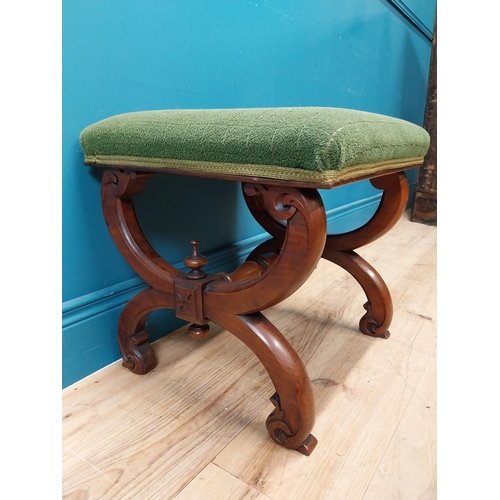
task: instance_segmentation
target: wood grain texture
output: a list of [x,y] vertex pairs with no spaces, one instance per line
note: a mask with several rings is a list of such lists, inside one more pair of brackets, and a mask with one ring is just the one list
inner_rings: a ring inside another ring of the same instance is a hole
[[[407,213],[386,236],[362,248],[359,253],[379,270],[393,295],[394,317],[389,341],[361,335],[357,325],[362,308],[364,292],[347,272],[323,259],[301,289],[277,306],[265,311],[265,315],[277,326],[304,363],[312,383],[316,406],[314,434],[320,442],[310,457],[275,445],[262,422],[273,408],[268,399],[274,388],[263,366],[241,341],[214,324],[210,335],[202,339],[189,338],[186,327],[153,344],[159,365],[139,378],[116,363],[63,390],[63,499],[76,500],[207,498],[216,490],[221,498],[232,491],[232,498],[315,499],[435,498],[435,401],[432,397],[435,383],[435,255],[436,227],[410,223]],[[205,484],[207,497],[192,496],[200,485]]]
[[210,464],[191,481],[188,486],[177,495],[174,500],[192,500],[196,499],[211,500],[268,500],[270,499],[256,490],[213,464]]
[[365,495],[363,500],[379,500],[379,498],[432,500],[436,499],[437,488],[435,472],[436,468],[436,435],[437,417],[436,358],[434,352],[418,386],[414,393],[381,461]]

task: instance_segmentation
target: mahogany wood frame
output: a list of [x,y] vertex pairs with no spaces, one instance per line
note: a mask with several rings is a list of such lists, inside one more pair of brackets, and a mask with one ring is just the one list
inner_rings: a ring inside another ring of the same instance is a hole
[[167,308],[175,310],[176,316],[192,323],[187,332],[194,337],[203,337],[210,332],[209,321],[215,322],[233,334],[252,350],[268,372],[276,391],[271,399],[276,409],[267,417],[266,426],[272,439],[284,446],[309,456],[318,442],[311,432],[314,424],[315,412],[312,386],[304,365],[294,350],[279,331],[260,311],[279,303],[292,294],[307,280],[320,258],[324,258],[344,268],[356,279],[366,294],[365,313],[359,324],[361,332],[371,336],[388,338],[393,309],[389,290],[376,270],[353,250],[377,239],[393,227],[405,209],[408,197],[408,185],[404,171],[387,173],[369,180],[375,187],[384,190],[380,204],[372,219],[358,229],[341,235],[328,235],[324,207],[318,191],[309,185],[258,178],[242,180],[243,193],[250,212],[271,237],[251,252],[246,261],[233,273],[207,274],[201,269],[208,261],[197,252],[197,242],[193,242],[193,253],[183,261],[192,270],[185,274],[167,262],[153,249],[142,232],[135,214],[133,198],[143,190],[148,179],[157,175],[147,169],[112,167],[104,171],[101,194],[102,209],[110,234],[121,253],[136,272],[150,286],[131,299],[122,310],[118,325],[118,339],[124,366],[136,374],[144,374],[156,367],[156,359],[145,326],[147,317],[154,309]]

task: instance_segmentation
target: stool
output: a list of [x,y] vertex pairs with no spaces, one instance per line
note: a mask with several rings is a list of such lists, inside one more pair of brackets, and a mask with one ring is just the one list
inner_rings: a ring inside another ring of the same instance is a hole
[[[114,242],[129,264],[149,286],[133,297],[122,310],[118,325],[118,340],[125,367],[137,374],[145,374],[157,366],[145,326],[148,315],[155,309],[172,308],[177,317],[189,322],[188,334],[199,339],[210,332],[209,322],[215,322],[233,334],[252,350],[267,370],[276,390],[271,400],[275,408],[266,421],[268,431],[274,442],[309,455],[318,443],[312,432],[315,414],[312,384],[298,355],[279,331],[261,312],[289,297],[307,280],[321,257],[342,267],[356,279],[366,294],[365,313],[358,324],[362,334],[388,339],[393,307],[389,290],[377,271],[354,251],[379,238],[394,226],[406,208],[408,189],[405,170],[421,165],[429,146],[429,137],[425,129],[405,121],[372,113],[334,108],[299,108],[144,111],[117,115],[91,125],[82,132],[80,139],[86,165],[104,168],[101,195],[103,214]],[[208,274],[202,270],[208,260],[198,252],[198,242],[192,241],[192,254],[183,261],[190,272],[184,273],[164,260],[151,246],[142,232],[135,214],[133,198],[144,189],[146,181],[159,173],[221,179],[241,182],[245,199],[250,212],[271,237],[254,249],[243,264],[233,273]],[[340,235],[328,235],[324,207],[317,189],[328,189],[365,179],[383,192],[379,207],[371,219],[360,228]]]

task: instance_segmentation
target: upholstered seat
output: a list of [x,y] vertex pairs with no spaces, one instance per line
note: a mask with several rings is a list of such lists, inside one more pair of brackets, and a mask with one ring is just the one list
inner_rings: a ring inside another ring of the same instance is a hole
[[429,136],[424,129],[406,121],[373,113],[329,107],[300,107],[290,108],[143,111],[113,116],[87,127],[81,134],[80,140],[87,165],[140,167],[156,170],[176,170],[204,175],[256,177],[317,184],[334,185],[373,175],[380,171],[396,171],[420,165],[429,145]]

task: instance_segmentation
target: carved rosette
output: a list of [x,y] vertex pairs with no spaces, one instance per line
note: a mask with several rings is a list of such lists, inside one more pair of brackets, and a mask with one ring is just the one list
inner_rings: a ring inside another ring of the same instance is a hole
[[148,179],[155,176],[155,173],[139,172],[132,170],[127,170],[113,169],[111,170],[106,170],[103,175],[102,182],[103,188],[109,187],[114,195],[120,197],[130,197],[138,194],[143,191]]
[[245,183],[243,188],[246,195],[250,197],[260,195],[264,203],[267,213],[273,217],[277,221],[289,220],[295,213],[298,208],[303,214],[306,210],[304,197],[298,189],[286,190],[280,186],[267,186],[260,184]]

